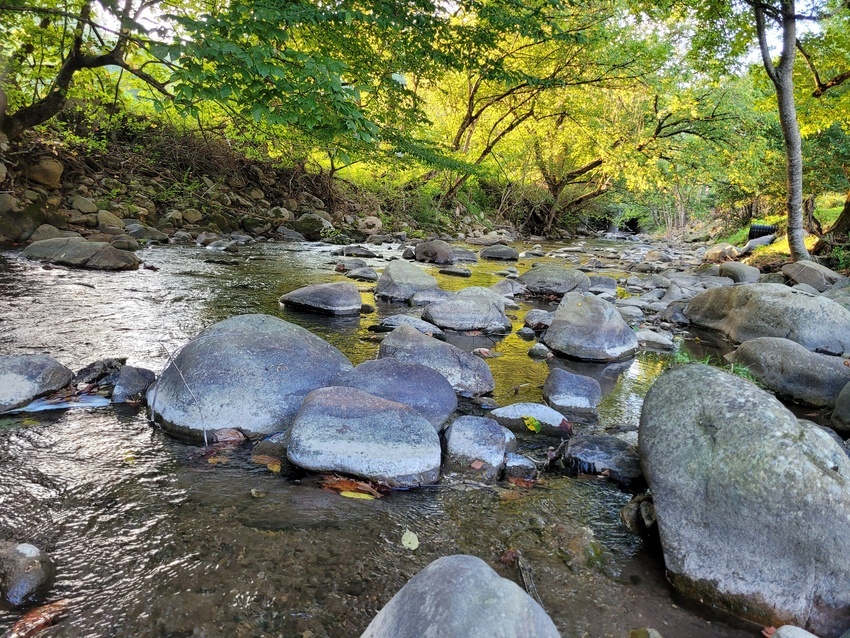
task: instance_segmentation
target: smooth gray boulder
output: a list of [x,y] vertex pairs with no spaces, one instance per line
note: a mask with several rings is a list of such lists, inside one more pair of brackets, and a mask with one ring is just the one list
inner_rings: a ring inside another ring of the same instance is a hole
[[850,525],[850,460],[843,449],[821,429],[799,421],[776,398],[743,379],[704,364],[691,364],[670,369],[657,379],[646,395],[640,420],[639,447],[643,470],[652,491],[668,578],[686,598],[768,625],[795,624],[826,638],[838,637],[850,624]]
[[359,315],[362,304],[361,296],[356,284],[349,282],[335,282],[314,284],[297,289],[281,296],[279,301],[283,306],[305,311],[338,316],[350,316]]
[[444,264],[451,264],[455,262],[455,255],[452,247],[447,242],[440,240],[433,240],[431,241],[421,242],[414,247],[414,253],[416,261],[429,263]]
[[272,316],[255,314],[233,317],[210,326],[185,346],[169,364],[146,394],[151,418],[160,423],[165,431],[178,437],[196,441],[203,440],[205,432],[226,428],[238,428],[249,435],[264,434],[287,430],[308,392],[328,385],[342,373],[354,367],[342,353],[325,341],[305,329]]
[[443,301],[451,297],[455,293],[437,288],[430,288],[415,293],[408,301],[410,305],[415,307],[426,306],[431,303]]
[[481,559],[466,554],[439,558],[417,574],[392,598],[367,627],[360,638],[559,638],[559,632],[542,607],[514,582],[501,577]]
[[508,261],[517,261],[519,258],[519,254],[517,250],[509,246],[496,244],[485,248],[480,251],[479,256],[482,259]]
[[835,402],[835,407],[831,416],[831,427],[845,436],[850,432],[850,382],[839,392]]
[[308,470],[319,472],[339,472],[386,483],[391,486],[408,487],[435,483],[439,477],[441,454],[439,435],[428,420],[410,407],[374,396],[356,388],[342,387],[328,387],[315,390],[306,397],[290,428],[287,455],[291,463]]
[[850,278],[837,283],[823,293],[823,296],[832,300],[841,305],[850,311]]
[[776,337],[763,337],[746,341],[733,353],[727,355],[726,359],[744,367],[766,387],[776,394],[789,398],[796,402],[817,407],[833,407],[839,393],[846,384],[850,383],[850,368],[846,359],[811,352],[802,346],[790,340]]
[[568,293],[563,298],[554,314],[550,325],[543,338],[544,343],[553,350],[568,357],[591,361],[615,361],[631,357],[639,347],[635,334],[612,304],[591,294]]
[[36,399],[50,394],[70,384],[74,376],[73,372],[51,357],[39,354],[40,355],[0,355],[0,413],[25,406]]
[[822,265],[810,260],[803,260],[782,266],[782,273],[791,281],[796,284],[806,284],[814,288],[819,292],[824,292],[835,284],[848,278]]
[[302,215],[297,219],[284,224],[310,241],[321,241],[327,235],[335,230],[333,224],[328,220],[317,214],[311,213],[307,213]]
[[400,325],[387,336],[380,344],[378,358],[392,358],[402,361],[422,364],[435,370],[448,380],[456,392],[462,396],[479,396],[490,393],[495,389],[495,382],[489,367],[485,361],[452,345],[424,335],[410,325]]
[[542,404],[527,402],[520,402],[492,410],[488,415],[500,424],[514,432],[525,434],[539,434],[545,436],[557,438],[568,438],[572,431],[570,423],[563,415],[551,408]]
[[686,315],[693,325],[719,331],[735,342],[741,343],[759,337],[782,337],[797,342],[809,350],[837,354],[850,353],[850,311],[829,299],[799,291],[781,284],[758,283],[752,284],[715,288],[702,292],[691,300],[685,310]]
[[721,277],[727,277],[738,283],[754,283],[758,281],[761,274],[758,268],[744,264],[740,262],[726,262],[721,264],[719,272]]
[[524,325],[535,331],[543,331],[551,325],[552,318],[555,313],[540,309],[530,309],[526,314],[524,318]]
[[591,286],[590,280],[586,274],[579,270],[571,268],[566,268],[552,264],[542,264],[526,272],[519,277],[519,281],[526,285],[529,293],[540,296],[547,295],[562,296],[570,292],[587,292]]
[[504,476],[507,478],[513,477],[529,480],[537,478],[538,474],[537,466],[532,460],[525,456],[516,453],[508,452],[505,456],[505,461]]
[[53,583],[55,572],[54,564],[49,557],[38,548],[28,543],[19,543],[0,541],[0,609],[16,609],[43,598]]
[[417,293],[425,290],[438,288],[436,279],[424,272],[419,267],[402,260],[394,260],[387,265],[377,283],[375,294],[376,298],[394,301],[408,301]]
[[470,331],[479,330],[485,333],[505,334],[511,331],[512,325],[505,313],[505,298],[485,288],[479,287],[470,287],[457,292],[446,300],[432,303],[425,307],[421,318],[442,328],[458,331]]
[[138,268],[140,261],[132,252],[116,249],[106,242],[88,242],[80,236],[49,239],[35,242],[26,247],[22,254],[27,258],[66,266],[99,270],[133,270]]
[[168,235],[152,227],[146,226],[140,223],[133,223],[125,225],[125,232],[138,240],[144,240],[150,242],[156,242],[167,243],[169,239]]
[[627,487],[635,487],[643,484],[643,476],[637,451],[633,446],[614,436],[606,435],[581,435],[570,439],[564,456],[568,466],[578,473],[591,474],[601,474],[620,485]]
[[495,482],[505,466],[506,444],[505,428],[491,418],[465,415],[458,418],[448,427],[445,433],[447,464],[448,469],[476,475],[485,482]]
[[375,332],[391,332],[400,325],[404,324],[409,325],[423,334],[430,336],[443,341],[446,339],[445,333],[438,327],[419,318],[407,315],[391,315],[380,320],[378,324],[369,325],[368,330]]
[[367,267],[362,267],[349,270],[345,273],[346,278],[352,279],[357,281],[376,282],[379,278],[378,274],[371,268]]
[[145,396],[147,390],[156,379],[155,373],[146,369],[125,365],[120,368],[119,376],[114,386],[112,397],[112,402],[117,403],[139,400]]
[[508,279],[503,279],[489,287],[489,290],[504,297],[511,298],[523,295],[527,293],[527,287],[521,282],[515,279],[507,278]]
[[336,379],[332,385],[339,386],[354,387],[381,398],[406,405],[424,416],[436,430],[440,431],[445,423],[457,408],[457,397],[451,385],[441,374],[429,367],[416,363],[406,362],[391,358],[365,361]]
[[561,413],[570,416],[590,414],[595,414],[597,405],[601,399],[602,393],[600,384],[596,379],[574,373],[554,366],[550,371],[543,385],[543,397],[547,404]]

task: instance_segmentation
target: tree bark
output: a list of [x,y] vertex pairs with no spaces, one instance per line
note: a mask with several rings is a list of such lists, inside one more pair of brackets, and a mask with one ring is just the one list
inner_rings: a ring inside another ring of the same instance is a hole
[[796,51],[796,13],[794,0],[781,0],[778,15],[782,32],[782,51],[778,65],[774,65],[767,41],[767,34],[764,5],[758,2],[753,4],[761,55],[765,69],[775,88],[778,106],[778,111],[785,149],[787,186],[786,208],[788,224],[787,232],[791,258],[795,261],[811,259],[804,242],[803,229],[802,145],[798,122],[794,97],[793,69]]
[[841,236],[850,238],[850,191],[848,191],[847,196],[842,211],[834,224],[829,228],[828,233],[834,236]]

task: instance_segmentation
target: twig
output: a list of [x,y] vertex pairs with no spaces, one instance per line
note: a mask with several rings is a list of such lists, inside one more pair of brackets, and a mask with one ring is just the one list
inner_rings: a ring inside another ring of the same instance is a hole
[[519,570],[522,583],[526,591],[543,607],[543,604],[533,579],[531,568],[519,550],[516,550],[517,557],[516,562]]
[[[205,423],[200,403],[185,378],[181,369],[176,363],[175,358],[182,348],[178,349],[174,354],[169,353],[164,345],[160,344],[161,349],[164,351],[168,358],[166,366],[173,365],[177,371],[183,383],[193,400],[198,409],[202,428],[204,435],[204,442],[206,448],[209,445]],[[151,404],[151,416],[155,418],[155,406],[158,390],[158,381],[154,387],[154,392]]]

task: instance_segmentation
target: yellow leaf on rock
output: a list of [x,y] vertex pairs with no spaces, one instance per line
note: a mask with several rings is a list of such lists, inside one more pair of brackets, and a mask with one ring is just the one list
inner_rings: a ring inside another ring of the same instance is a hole
[[376,498],[369,494],[358,492],[344,491],[339,492],[340,495],[348,498],[369,500],[373,500]]
[[539,433],[542,428],[542,424],[539,420],[532,416],[523,416],[522,419],[527,428],[531,431],[535,433]]

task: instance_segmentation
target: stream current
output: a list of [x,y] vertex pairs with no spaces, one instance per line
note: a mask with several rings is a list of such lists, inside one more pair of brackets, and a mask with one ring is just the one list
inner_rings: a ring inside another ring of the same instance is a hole
[[[624,529],[618,512],[631,496],[597,477],[548,474],[541,486],[524,490],[447,480],[432,488],[398,492],[378,501],[351,500],[319,489],[314,478],[275,474],[251,461],[248,447],[231,452],[226,463],[211,464],[205,450],[173,440],[148,423],[143,412],[125,405],[13,414],[0,417],[0,539],[29,542],[49,552],[57,565],[57,578],[47,602],[66,598],[71,608],[62,621],[38,635],[48,637],[238,637],[357,638],[384,604],[417,572],[440,556],[466,552],[481,557],[502,575],[520,582],[517,570],[497,560],[509,548],[519,549],[531,569],[542,603],[564,637],[625,637],[633,628],[653,627],[669,638],[758,635],[756,627],[734,627],[678,605],[665,580],[660,552]],[[331,318],[287,311],[278,305],[279,296],[306,284],[340,280],[330,246],[269,243],[249,246],[233,256],[192,247],[150,247],[138,254],[152,269],[113,273],[72,270],[25,261],[12,251],[0,254],[0,354],[47,353],[75,371],[100,358],[126,356],[129,364],[161,371],[170,355],[208,325],[240,313],[267,313],[297,323],[331,342],[356,364],[376,356],[378,345],[367,328],[385,315],[414,311],[405,306],[376,304],[367,284],[360,284],[364,302],[376,305],[377,313],[360,318]],[[614,432],[634,444],[643,395],[669,361],[669,355],[642,353],[634,360],[610,366],[554,362],[600,379],[605,394],[597,428],[582,432]],[[497,383],[494,399],[500,404],[542,400],[540,388],[550,368],[525,354],[531,345],[514,334],[498,339],[454,335],[448,339],[466,350],[485,346],[501,356],[488,360]],[[497,283],[502,262],[470,264],[474,276],[463,279],[439,275],[434,267],[424,266],[446,290]],[[608,551],[588,567],[576,560],[572,539],[585,527]],[[0,635],[13,625],[21,613],[0,611]],[[412,552],[400,543],[405,531],[415,532],[421,545]],[[512,312],[516,331],[530,304]],[[526,452],[542,445],[533,439],[522,442]],[[618,243],[599,242],[593,245],[610,252]],[[369,264],[379,269],[385,262],[369,258]],[[398,255],[394,246],[379,251]]]

